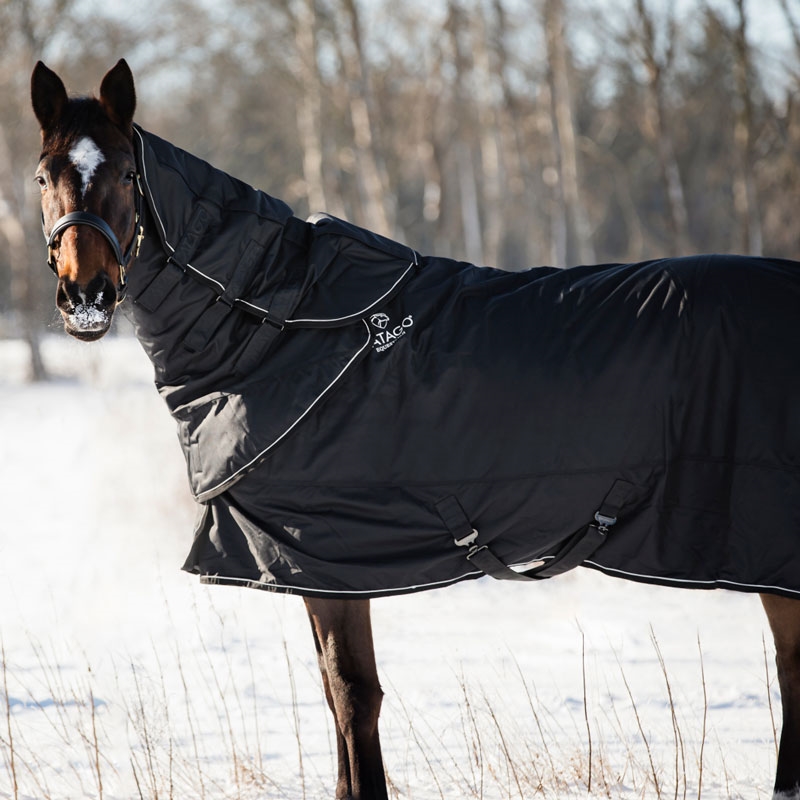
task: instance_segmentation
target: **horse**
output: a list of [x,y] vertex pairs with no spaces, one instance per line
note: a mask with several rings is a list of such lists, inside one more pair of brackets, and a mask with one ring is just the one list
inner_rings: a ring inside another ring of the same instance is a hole
[[[197,209],[179,207],[175,212],[189,219],[181,246],[158,242],[165,225],[147,205],[142,176],[146,166],[136,148],[136,137],[142,135],[133,123],[136,101],[133,74],[123,59],[102,78],[98,97],[70,97],[60,77],[38,61],[31,79],[32,106],[41,128],[42,148],[35,179],[41,190],[42,224],[47,244],[47,263],[57,277],[56,305],[69,335],[88,342],[107,334],[114,315],[141,269],[142,242],[152,238],[165,263],[179,269],[163,268],[154,281],[162,295],[166,280],[171,287],[200,276],[207,290],[216,291],[215,303],[203,305],[202,314],[218,314],[229,320],[233,308],[261,316],[247,327],[247,335],[259,342],[255,358],[244,358],[245,370],[274,353],[273,341],[304,320],[275,320],[275,304],[261,309],[257,302],[228,297],[216,280],[187,263],[180,263],[180,247],[196,247],[198,236],[191,233],[198,220]],[[336,800],[380,800],[388,797],[380,744],[378,723],[383,693],[378,678],[370,614],[370,593],[327,592],[320,590],[301,591],[311,625],[325,696],[335,721],[338,768]],[[750,586],[744,590],[758,591],[773,634],[783,715],[774,787],[775,798],[800,798],[800,593],[782,587]],[[490,547],[476,544],[478,533],[458,502],[449,497],[438,509],[473,568],[469,577],[486,573],[505,578],[548,577],[578,564],[604,566],[588,558],[600,547],[611,547],[609,532],[624,501],[606,496],[596,515],[596,520],[555,557],[548,557],[511,574]],[[371,353],[388,348],[399,350],[398,340],[410,336],[417,319],[390,320],[382,305],[367,305],[351,316],[369,330],[366,348]],[[281,220],[292,260],[286,271],[300,270],[300,284],[308,288],[305,263],[296,263],[298,251],[307,246],[306,230],[301,226],[294,242],[286,216]],[[196,496],[224,496],[231,483],[223,481],[212,491],[202,486]],[[388,277],[390,288],[404,280],[405,272]],[[402,250],[400,261],[410,260],[412,272],[417,257]],[[312,337],[331,327],[307,325]],[[339,274],[347,292],[356,291],[355,284]],[[313,403],[301,415],[300,423],[317,411]],[[158,331],[145,330],[141,337],[158,339]],[[261,255],[264,248],[247,246],[244,259],[255,250]],[[145,304],[140,286],[134,301]],[[673,285],[664,297],[664,304],[675,294]],[[401,252],[383,244],[381,252]],[[274,212],[261,210],[260,220]],[[363,246],[370,235],[359,234]],[[325,339],[312,338],[316,348]],[[288,535],[297,533],[287,525]]]

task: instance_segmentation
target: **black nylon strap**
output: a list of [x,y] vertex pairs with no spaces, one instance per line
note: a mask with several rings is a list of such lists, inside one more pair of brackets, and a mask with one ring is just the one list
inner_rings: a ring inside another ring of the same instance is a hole
[[256,268],[261,265],[265,254],[265,248],[258,241],[250,240],[232,274],[225,291],[218,296],[217,301],[200,316],[184,338],[183,346],[191,352],[199,352],[204,349],[227,315],[234,307],[235,302],[244,292],[253,279]]
[[474,529],[457,498],[453,496],[449,496],[435,504],[435,508],[449,531],[455,540],[457,545],[462,546],[466,545],[468,539],[474,531]]
[[554,557],[547,560],[541,565],[519,574],[537,580],[556,576],[577,567],[593,554],[606,540],[608,528],[602,529],[594,524],[590,524],[574,534]]
[[280,286],[269,301],[269,311],[265,314],[259,314],[250,307],[243,310],[262,317],[262,325],[254,332],[235,365],[236,374],[242,376],[246,375],[259,365],[284,329],[284,322],[295,306],[303,289],[307,253],[312,233],[312,226],[295,217],[291,217],[286,221],[282,235],[282,245],[288,244],[299,251],[294,258],[288,257],[284,259],[286,272],[280,280]]
[[285,272],[281,279],[280,287],[271,298],[269,303],[270,319],[281,326],[294,309],[304,288],[309,250],[312,236],[312,226],[296,217],[290,217],[285,224],[282,236],[282,243],[284,250],[290,251],[295,250],[294,257],[284,257]]
[[466,558],[486,574],[497,579],[521,581],[538,580],[555,576],[577,567],[588,558],[605,542],[609,529],[616,521],[620,509],[633,490],[633,484],[623,480],[616,480],[602,502],[595,516],[595,523],[589,524],[571,536],[554,556],[543,559],[540,564],[523,572],[513,570],[497,558],[487,546],[477,544],[478,535],[457,498],[450,496],[435,504],[436,509],[458,546],[470,546]]
[[180,281],[190,260],[194,254],[202,236],[208,226],[211,219],[210,212],[199,202],[194,208],[186,227],[184,234],[174,252],[168,259],[165,265],[155,277],[142,291],[136,298],[136,302],[149,312],[155,312],[169,294]]
[[184,270],[172,261],[168,261],[151,282],[137,295],[136,302],[148,312],[155,312],[169,293],[180,281],[184,274]]
[[202,351],[230,311],[231,307],[223,302],[216,301],[204,311],[187,333],[182,342],[184,348],[189,351],[195,353]]
[[195,206],[185,228],[183,235],[170,259],[184,269],[188,266],[190,260],[196,251],[202,237],[211,222],[211,214],[202,203],[198,202]]
[[510,568],[498,559],[485,545],[474,549],[467,554],[467,559],[476,566],[488,575],[499,580],[532,581],[544,576],[537,576],[532,573],[536,570],[530,570],[526,572],[518,572]]
[[616,520],[620,510],[631,493],[633,489],[633,484],[623,480],[616,480],[611,489],[604,499],[595,517],[598,523],[602,524],[600,517]]
[[449,496],[435,504],[435,508],[458,546],[467,546],[471,548],[466,556],[468,560],[486,574],[497,579],[514,580],[531,580],[528,577],[511,569],[500,561],[486,546],[479,546],[475,543],[478,537],[478,533],[472,525],[457,497]]
[[281,333],[283,329],[264,321],[251,337],[235,365],[235,370],[238,375],[246,375],[259,365],[272,345]]

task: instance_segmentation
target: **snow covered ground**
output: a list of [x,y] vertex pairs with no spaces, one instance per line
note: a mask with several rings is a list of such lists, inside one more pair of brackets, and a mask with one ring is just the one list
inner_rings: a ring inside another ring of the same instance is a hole
[[[135,341],[119,337],[88,346],[55,335],[44,343],[46,362],[57,378],[39,386],[24,383],[25,349],[15,341],[0,344],[0,798],[177,798],[242,798],[331,798],[334,779],[333,736],[317,673],[310,633],[301,600],[245,589],[203,586],[179,569],[188,550],[195,511],[171,419],[151,385],[150,367]],[[381,725],[386,767],[396,797],[418,800],[459,798],[600,797],[770,797],[780,712],[769,632],[757,597],[740,594],[664,589],[615,580],[587,570],[580,570],[532,587],[483,580],[423,594],[375,601],[373,611],[381,679],[386,693]]]

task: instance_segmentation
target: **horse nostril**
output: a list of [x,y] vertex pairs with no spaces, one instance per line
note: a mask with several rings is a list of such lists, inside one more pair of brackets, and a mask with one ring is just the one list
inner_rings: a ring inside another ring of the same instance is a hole
[[108,275],[104,273],[100,273],[92,279],[86,287],[84,303],[88,304],[100,309],[110,309],[115,305],[117,298],[116,288]]
[[105,273],[101,273],[90,280],[84,287],[77,282],[64,279],[60,280],[57,287],[56,304],[59,309],[68,313],[77,308],[83,307],[94,308],[106,311],[114,307],[117,299],[116,289],[112,281]]
[[57,287],[56,300],[56,304],[57,308],[67,311],[71,310],[74,305],[70,297],[70,294],[64,281],[60,280]]

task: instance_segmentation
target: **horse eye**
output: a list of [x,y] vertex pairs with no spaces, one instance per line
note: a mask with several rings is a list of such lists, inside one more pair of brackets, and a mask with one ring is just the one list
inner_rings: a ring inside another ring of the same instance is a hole
[[135,170],[130,170],[125,173],[123,180],[125,184],[131,184],[135,180],[136,174]]
[[34,179],[42,190],[47,189],[47,182],[45,178],[41,175],[36,175]]

